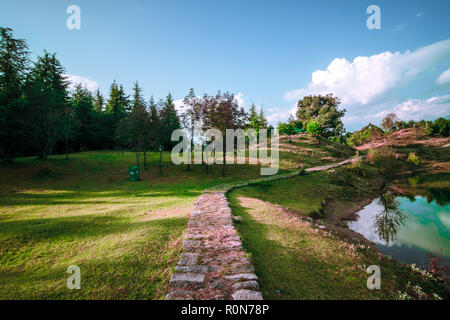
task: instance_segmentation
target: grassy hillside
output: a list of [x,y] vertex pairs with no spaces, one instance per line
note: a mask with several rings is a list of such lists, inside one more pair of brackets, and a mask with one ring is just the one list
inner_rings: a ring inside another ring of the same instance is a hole
[[[18,159],[12,167],[0,167],[0,287],[0,299],[158,299],[164,296],[170,275],[180,248],[180,239],[196,197],[206,188],[215,184],[239,178],[250,178],[259,176],[259,167],[228,166],[227,178],[221,178],[220,168],[212,167],[207,176],[201,167],[193,167],[191,172],[186,172],[185,167],[170,165],[169,154],[164,154],[163,174],[159,175],[159,154],[149,154],[149,169],[141,172],[142,181],[128,182],[128,166],[134,165],[134,154],[113,152],[88,152],[71,155],[71,161],[64,160],[64,156],[52,156],[49,162],[50,174],[43,176],[40,162],[32,158]],[[71,265],[77,265],[81,268],[82,290],[67,290],[66,285],[66,268]]]
[[[148,170],[141,170],[141,182],[128,182],[128,167],[135,164],[135,154],[105,151],[70,154],[70,160],[66,160],[64,155],[51,156],[48,162],[49,173],[43,169],[43,163],[34,157],[16,159],[15,164],[0,167],[0,299],[160,299],[165,295],[169,278],[180,249],[180,241],[195,199],[207,188],[220,184],[260,177],[259,165],[227,165],[225,178],[221,178],[221,165],[212,165],[207,174],[203,165],[193,165],[190,172],[186,172],[186,166],[176,166],[171,163],[169,152],[163,154],[162,174],[159,173],[159,153],[147,153]],[[331,162],[331,159],[318,159],[301,154],[282,152],[282,163],[280,173],[287,172],[291,160],[306,167]],[[71,265],[78,265],[81,269],[82,290],[70,290],[66,289],[67,269]],[[325,151],[324,157],[333,155]]]

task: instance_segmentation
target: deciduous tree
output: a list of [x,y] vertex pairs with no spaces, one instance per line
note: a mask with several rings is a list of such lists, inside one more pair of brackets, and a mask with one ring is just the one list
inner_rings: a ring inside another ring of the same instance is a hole
[[326,137],[339,137],[345,132],[344,127],[341,119],[344,115],[346,111],[345,109],[339,111],[338,107],[340,104],[340,99],[328,93],[327,95],[307,96],[297,102],[297,118],[304,123],[314,121],[318,123],[322,129],[320,134]]

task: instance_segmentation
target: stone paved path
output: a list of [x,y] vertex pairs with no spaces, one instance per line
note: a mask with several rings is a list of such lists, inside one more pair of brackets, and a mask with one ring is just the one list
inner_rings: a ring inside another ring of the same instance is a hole
[[[262,300],[257,277],[249,259],[242,247],[242,242],[233,225],[232,215],[225,194],[231,187],[226,187],[223,191],[211,192],[206,192],[195,202],[195,208],[191,214],[182,246],[183,251],[180,255],[177,265],[170,279],[168,293],[165,297],[166,300],[186,299],[205,300]],[[338,163],[306,169],[307,172],[323,171],[343,165],[351,161],[350,159]],[[269,177],[260,179],[270,181],[297,176],[299,172]],[[241,183],[237,187],[248,185],[248,183]]]
[[241,240],[233,225],[231,211],[224,193],[219,192],[215,193],[204,193],[197,201],[188,223],[187,231],[182,246],[184,252],[180,254],[178,263],[171,277],[169,285],[169,293],[165,296],[166,300],[180,299],[235,300],[262,300],[262,296],[259,290],[258,279],[247,255],[243,250]]

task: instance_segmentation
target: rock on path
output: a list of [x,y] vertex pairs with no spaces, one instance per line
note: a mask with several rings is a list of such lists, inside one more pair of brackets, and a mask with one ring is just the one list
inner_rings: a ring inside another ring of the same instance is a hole
[[182,246],[183,250],[170,280],[168,293],[164,299],[168,300],[185,299],[220,300],[262,300],[262,296],[259,290],[258,279],[247,255],[242,248],[242,242],[233,225],[231,211],[224,193],[218,192],[216,193],[204,193],[195,204],[195,208],[191,214]]

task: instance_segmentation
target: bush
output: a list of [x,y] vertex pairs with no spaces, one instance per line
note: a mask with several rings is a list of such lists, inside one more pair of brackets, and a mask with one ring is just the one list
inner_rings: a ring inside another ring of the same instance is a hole
[[319,123],[315,121],[312,121],[308,123],[306,128],[306,132],[311,135],[317,136],[321,134],[322,130],[322,129]]
[[449,137],[450,133],[450,119],[439,118],[435,120],[433,126],[432,125],[433,131],[433,133],[439,136],[445,137]]
[[346,139],[347,144],[351,146],[358,146],[370,141],[375,140],[381,138],[384,134],[383,130],[377,126],[370,123],[368,123],[370,124],[364,127],[360,130],[353,133],[347,133],[345,137]]
[[344,167],[340,167],[342,168],[335,169],[335,171],[331,173],[330,171],[330,173],[329,180],[332,184],[343,187],[353,187],[355,182],[354,180],[355,178],[351,172],[351,171]]
[[418,166],[420,163],[420,161],[418,157],[414,152],[410,152],[408,156],[408,160],[414,164],[414,165]]

